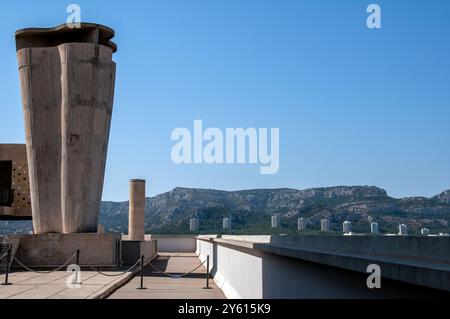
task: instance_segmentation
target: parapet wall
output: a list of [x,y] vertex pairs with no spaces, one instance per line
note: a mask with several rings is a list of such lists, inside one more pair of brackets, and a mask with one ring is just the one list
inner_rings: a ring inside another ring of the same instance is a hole
[[267,243],[273,245],[283,247],[291,247],[328,252],[338,252],[354,254],[367,254],[373,256],[379,256],[426,260],[433,262],[444,263],[450,264],[450,237],[424,237],[402,236],[271,236]]
[[[440,296],[450,289],[449,238],[387,237],[297,236],[273,236],[263,237],[241,236],[227,236],[223,238],[216,236],[202,236],[197,238],[197,253],[202,261],[210,255],[213,278],[228,298],[243,298],[248,299],[271,298],[419,298]],[[368,266],[374,264],[379,265],[381,269],[382,289],[371,289],[367,288]]]
[[168,252],[191,253],[195,253],[196,249],[196,240],[195,236],[190,236],[188,235],[184,236],[166,235],[168,236],[158,235],[153,235],[149,236],[146,236],[146,240],[157,240],[158,252]]

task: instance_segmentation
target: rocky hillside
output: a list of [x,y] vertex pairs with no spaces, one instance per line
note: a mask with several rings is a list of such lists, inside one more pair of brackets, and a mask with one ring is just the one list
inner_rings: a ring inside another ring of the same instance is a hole
[[[342,186],[327,188],[316,188],[303,190],[287,189],[261,189],[230,192],[214,190],[181,188],[147,199],[146,220],[146,233],[189,233],[189,219],[195,216],[200,218],[200,233],[221,233],[222,220],[225,216],[232,218],[233,232],[251,234],[274,232],[269,226],[271,215],[278,214],[282,217],[282,228],[276,232],[291,233],[296,231],[297,218],[304,217],[311,229],[318,229],[321,218],[326,217],[331,220],[332,229],[339,231],[344,220],[352,221],[356,232],[369,232],[369,223],[373,220],[378,222],[383,232],[397,232],[398,223],[406,223],[412,232],[418,232],[423,226],[435,232],[449,232],[450,212],[450,190],[431,198],[420,197],[396,199],[388,196],[385,190],[371,186],[360,186],[352,187]],[[127,232],[128,216],[128,202],[102,202],[100,222],[110,231]],[[7,228],[4,222],[0,226],[0,231],[15,229],[10,221]],[[29,231],[29,226],[20,225],[20,231]]]
[[[234,231],[238,233],[268,233],[273,231],[269,228],[271,215],[276,214],[282,215],[283,232],[295,231],[297,218],[304,217],[312,229],[318,229],[321,218],[326,217],[331,219],[333,229],[340,230],[342,222],[346,220],[352,221],[356,231],[368,232],[371,219],[377,221],[384,232],[396,232],[399,223],[406,223],[411,230],[416,232],[425,227],[437,232],[447,232],[450,220],[450,190],[431,198],[411,198],[395,199],[388,196],[385,190],[371,186],[343,187],[319,188],[302,190],[288,189],[263,189],[229,192],[214,190],[181,188],[147,199],[146,222],[147,232],[160,233],[188,233],[189,219],[195,216],[201,218],[201,231],[205,233],[220,232],[223,217],[232,217]],[[105,202],[102,207],[101,222],[111,229],[126,231],[128,208],[128,202],[118,203]]]
[[448,190],[432,198],[442,203],[446,204],[450,204],[450,190]]

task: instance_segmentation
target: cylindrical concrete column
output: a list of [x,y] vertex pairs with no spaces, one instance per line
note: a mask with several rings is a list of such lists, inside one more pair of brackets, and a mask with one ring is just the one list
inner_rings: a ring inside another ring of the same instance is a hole
[[104,26],[82,23],[80,28],[70,28],[66,25],[48,29],[24,29],[16,32],[16,39],[25,123],[27,151],[29,165],[33,220],[35,233],[96,233],[97,228],[103,184],[113,102],[115,75],[115,63],[111,60],[117,46],[109,40],[114,36],[114,31]]
[[129,213],[129,240],[136,241],[145,241],[145,217],[146,195],[146,184],[145,180],[130,180],[130,190]]

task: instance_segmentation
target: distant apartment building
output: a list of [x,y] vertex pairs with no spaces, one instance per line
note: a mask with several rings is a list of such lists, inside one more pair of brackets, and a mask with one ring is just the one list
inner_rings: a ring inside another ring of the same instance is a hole
[[299,218],[298,221],[298,231],[304,231],[306,230],[306,226],[304,218]]
[[372,222],[371,225],[371,233],[374,234],[378,234],[379,232],[379,224],[375,222]]
[[421,231],[422,236],[429,236],[430,234],[430,233],[429,229],[425,228],[422,228]]
[[199,219],[197,218],[191,218],[190,221],[190,231],[193,232],[194,232],[199,230]]
[[408,234],[407,231],[407,226],[405,224],[401,224],[400,226],[399,224],[399,235],[406,236]]
[[272,216],[271,220],[271,224],[272,228],[279,228],[280,226],[280,217],[277,215],[273,215],[275,216]]
[[223,229],[226,230],[230,230],[231,228],[231,219],[229,218],[224,218],[223,221]]
[[322,219],[321,222],[321,231],[324,232],[330,232],[330,220],[326,219]]
[[344,234],[348,234],[352,233],[352,223],[349,221],[345,221],[343,224],[343,232]]

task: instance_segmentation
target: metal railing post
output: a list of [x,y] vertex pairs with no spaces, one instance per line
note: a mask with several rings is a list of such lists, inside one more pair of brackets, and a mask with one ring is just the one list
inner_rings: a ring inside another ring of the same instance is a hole
[[80,263],[80,249],[77,249],[76,254],[76,265],[78,265],[79,267]]
[[120,244],[119,240],[116,240],[116,261],[117,267],[120,267]]
[[11,260],[12,250],[12,246],[11,243],[8,247],[6,261],[6,268],[5,281],[2,285],[6,286],[7,285],[11,285],[11,283],[9,283],[9,271]]
[[210,286],[209,282],[210,272],[210,257],[211,256],[207,255],[206,266],[206,287],[203,289],[211,289]]
[[145,256],[143,255],[141,256],[140,265],[141,268],[140,273],[140,287],[136,289],[141,290],[146,290],[146,288],[144,286],[144,262]]

